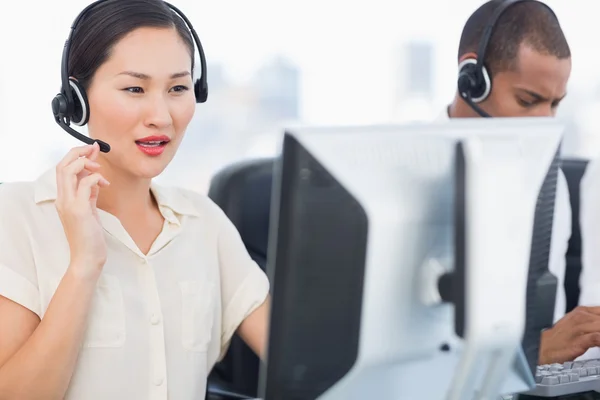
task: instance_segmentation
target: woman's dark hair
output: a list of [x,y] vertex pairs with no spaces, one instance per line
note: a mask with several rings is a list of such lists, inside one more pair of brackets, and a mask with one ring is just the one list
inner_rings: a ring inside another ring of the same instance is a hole
[[190,51],[192,71],[194,66],[194,43],[190,32],[184,21],[162,0],[109,0],[92,8],[81,20],[73,33],[68,61],[68,74],[78,80],[85,90],[87,90],[95,73],[102,64],[107,61],[115,44],[125,36],[134,30],[142,27],[175,28]]

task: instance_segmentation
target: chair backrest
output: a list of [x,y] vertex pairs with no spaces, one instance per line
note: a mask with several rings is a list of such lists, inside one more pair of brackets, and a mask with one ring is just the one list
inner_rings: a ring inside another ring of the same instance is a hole
[[[274,159],[262,159],[236,163],[227,167],[219,172],[212,178],[209,190],[209,197],[221,208],[236,227],[250,255],[264,271],[266,267],[272,182]],[[236,334],[232,339],[228,352],[222,361],[216,364],[209,377],[209,381],[214,380],[226,383],[232,390],[253,397],[257,396],[259,365],[259,359],[252,351]]]
[[579,281],[582,263],[581,258],[581,237],[579,220],[580,214],[580,184],[588,163],[587,160],[567,158],[563,159],[561,168],[566,178],[569,191],[572,215],[572,232],[568,247],[566,258],[565,282],[564,282],[566,297],[566,312],[570,311],[578,305],[580,292]]

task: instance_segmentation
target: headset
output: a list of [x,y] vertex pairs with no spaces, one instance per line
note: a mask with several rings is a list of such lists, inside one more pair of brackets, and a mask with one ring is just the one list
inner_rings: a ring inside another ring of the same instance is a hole
[[459,64],[458,91],[462,99],[475,111],[481,116],[487,118],[492,117],[477,105],[487,99],[492,89],[492,76],[489,69],[484,63],[487,49],[496,24],[503,13],[512,5],[528,1],[533,1],[543,5],[556,17],[554,11],[546,4],[537,0],[505,0],[495,11],[492,15],[485,28],[478,47],[477,58],[470,58],[466,59]]
[[[100,152],[109,153],[110,145],[100,140],[94,140],[78,132],[70,127],[71,123],[78,126],[84,126],[89,121],[90,111],[88,100],[84,88],[74,79],[69,78],[68,71],[68,62],[72,37],[76,28],[87,13],[98,5],[110,0],[98,0],[83,9],[74,21],[63,49],[61,69],[61,91],[52,100],[52,110],[55,120],[60,127],[75,138],[87,144],[99,143]],[[197,104],[206,102],[208,95],[208,89],[205,54],[199,37],[188,19],[181,11],[169,3],[164,3],[183,20],[190,31],[200,56],[201,76],[194,82],[194,91]]]

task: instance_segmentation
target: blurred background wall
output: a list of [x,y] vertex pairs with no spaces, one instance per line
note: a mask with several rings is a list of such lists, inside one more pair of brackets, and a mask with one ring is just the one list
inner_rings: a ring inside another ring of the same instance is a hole
[[[276,154],[283,127],[290,124],[355,124],[401,122],[434,119],[454,97],[457,71],[457,47],[463,24],[483,0],[425,0],[418,2],[379,0],[222,0],[207,2],[195,0],[175,0],[175,4],[190,18],[201,38],[208,61],[209,101],[199,106],[174,163],[157,179],[206,193],[211,174],[235,160]],[[6,2],[0,14],[0,181],[33,179],[60,160],[69,148],[79,144],[54,123],[49,102],[60,88],[60,60],[62,48],[73,19],[90,0],[37,0],[33,2]],[[558,15],[570,43],[573,56],[573,70],[567,97],[559,110],[559,117],[569,122],[569,129],[563,148],[566,155],[587,158],[594,158],[600,151],[600,60],[596,54],[599,29],[595,20],[600,10],[600,2],[589,0],[546,0]]]

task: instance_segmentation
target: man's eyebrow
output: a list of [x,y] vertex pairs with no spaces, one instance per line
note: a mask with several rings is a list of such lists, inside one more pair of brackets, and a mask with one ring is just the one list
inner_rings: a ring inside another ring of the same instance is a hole
[[532,97],[537,101],[549,101],[549,99],[533,91],[526,89],[521,88],[518,90],[520,90],[525,93]]
[[[546,102],[551,100],[547,98],[544,96],[540,95],[540,94],[530,90],[522,88],[517,89],[527,94],[532,97],[537,101],[544,102]],[[565,98],[567,94],[565,93],[558,99],[555,100],[559,102],[561,101]]]

